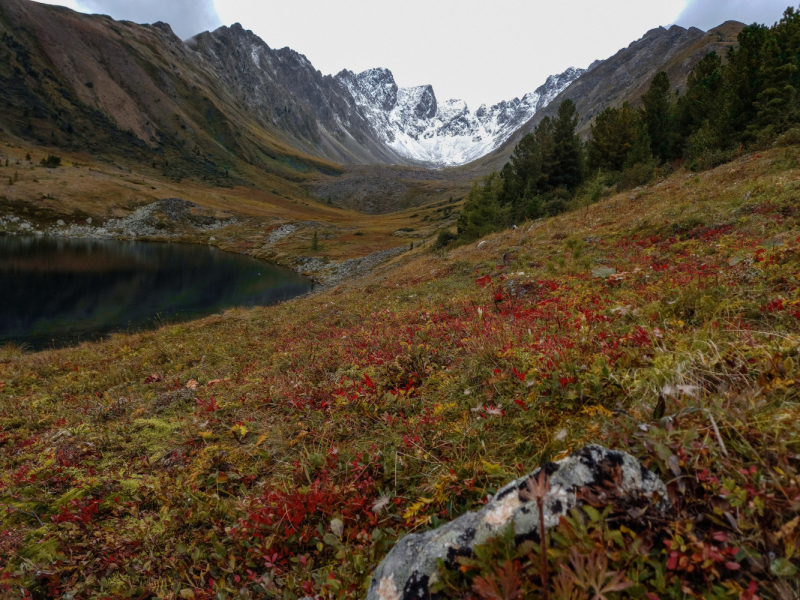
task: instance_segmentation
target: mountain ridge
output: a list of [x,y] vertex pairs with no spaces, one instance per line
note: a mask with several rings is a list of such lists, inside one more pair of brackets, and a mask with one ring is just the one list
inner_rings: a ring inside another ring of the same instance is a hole
[[345,69],[335,76],[349,91],[383,141],[398,154],[412,161],[426,163],[436,166],[452,166],[466,163],[478,158],[497,147],[513,134],[515,129],[533,116],[583,73],[582,69],[571,68],[560,74],[550,76],[544,84],[521,99],[517,98],[490,106],[481,105],[473,114],[465,101],[455,99],[439,102],[431,85],[398,88],[390,69],[376,68],[357,74]]
[[474,173],[481,173],[500,168],[507,161],[520,139],[535,128],[545,117],[554,117],[558,106],[565,100],[573,100],[576,104],[580,118],[578,128],[584,140],[588,135],[595,116],[608,106],[619,106],[626,102],[636,103],[649,86],[656,73],[663,70],[667,73],[672,83],[672,92],[679,92],[685,85],[686,79],[693,68],[707,53],[714,51],[724,56],[727,49],[737,43],[736,37],[745,24],[734,21],[729,21],[706,32],[694,27],[686,28],[674,25],[669,28],[659,27],[646,32],[643,36],[607,59],[595,61],[584,73],[561,92],[549,105],[538,112],[524,124],[497,149],[472,163],[461,167]]

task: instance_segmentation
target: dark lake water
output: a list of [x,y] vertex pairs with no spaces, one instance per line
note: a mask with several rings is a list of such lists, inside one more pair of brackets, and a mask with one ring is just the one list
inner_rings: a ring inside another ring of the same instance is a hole
[[273,304],[309,292],[313,286],[312,281],[287,269],[202,245],[12,236],[0,236],[0,344],[11,342],[37,349],[70,345],[97,338],[112,332],[140,330],[169,322],[200,317],[231,307]]

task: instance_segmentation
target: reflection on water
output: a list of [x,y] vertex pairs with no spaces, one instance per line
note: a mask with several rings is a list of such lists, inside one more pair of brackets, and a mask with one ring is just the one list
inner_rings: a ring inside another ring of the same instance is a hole
[[22,343],[34,348],[69,345],[112,332],[154,326],[166,320],[197,318],[233,306],[268,305],[306,293],[312,289],[312,281],[289,270],[250,258],[199,245],[9,236],[0,236],[0,342]]

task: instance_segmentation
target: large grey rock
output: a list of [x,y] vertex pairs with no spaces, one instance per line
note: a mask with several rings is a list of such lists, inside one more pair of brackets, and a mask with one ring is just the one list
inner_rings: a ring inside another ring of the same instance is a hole
[[501,489],[489,503],[478,512],[469,513],[435,530],[419,534],[411,534],[400,540],[375,571],[366,600],[420,600],[430,598],[430,588],[438,579],[437,559],[444,559],[447,564],[453,564],[458,556],[470,556],[474,548],[502,532],[512,523],[517,544],[530,540],[539,542],[539,514],[537,504],[528,493],[528,482],[543,470],[550,476],[550,491],[544,501],[545,527],[549,529],[557,525],[561,517],[589,496],[595,501],[611,503],[636,515],[642,508],[651,507],[660,513],[669,509],[666,487],[663,482],[636,459],[628,454],[593,445],[580,450],[563,460],[545,465],[531,474],[515,481]]

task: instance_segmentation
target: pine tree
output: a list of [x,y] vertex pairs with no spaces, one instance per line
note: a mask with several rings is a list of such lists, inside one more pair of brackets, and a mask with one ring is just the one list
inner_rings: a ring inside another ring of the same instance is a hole
[[484,177],[482,181],[475,183],[465,203],[457,225],[459,238],[468,242],[476,240],[490,233],[502,230],[509,225],[508,217],[509,207],[501,204],[501,198],[503,191],[503,185],[500,175],[495,172]]
[[[637,149],[636,160],[650,160],[649,139],[641,121],[639,114],[626,101],[621,108],[609,107],[598,115],[591,127],[592,136],[588,146],[588,161],[590,169],[614,172],[622,171],[628,162],[633,150]],[[647,146],[645,156],[640,156],[642,147],[641,141]]]
[[317,231],[314,231],[311,244],[311,251],[317,252],[319,246],[318,235]]
[[656,75],[647,93],[643,96],[644,118],[650,138],[652,152],[655,157],[663,161],[672,158],[673,123],[670,93],[670,82],[666,73],[662,71]]
[[582,144],[576,132],[579,119],[576,105],[570,100],[565,100],[559,108],[557,118],[553,124],[554,160],[549,183],[554,188],[565,188],[572,194],[580,186],[584,179],[584,153]]
[[738,35],[738,48],[729,51],[728,60],[724,70],[723,88],[715,110],[716,115],[711,124],[711,128],[717,140],[718,147],[723,148],[735,146],[739,143],[752,140],[755,133],[752,129],[748,132],[748,127],[755,122],[757,115],[756,101],[763,88],[762,76],[763,50],[770,30],[764,26],[755,24],[745,27]]
[[781,21],[772,29],[763,49],[763,62],[761,70],[762,88],[754,105],[758,112],[756,122],[750,125],[750,129],[755,128],[767,136],[785,131],[792,123],[797,122],[798,114],[797,104],[798,66],[798,52],[800,52],[800,14],[790,7],[785,13]]
[[723,82],[723,69],[721,57],[715,52],[710,52],[698,63],[689,75],[685,93],[678,99],[676,109],[676,125],[678,142],[682,147],[690,136],[701,128],[706,121],[715,117]]

